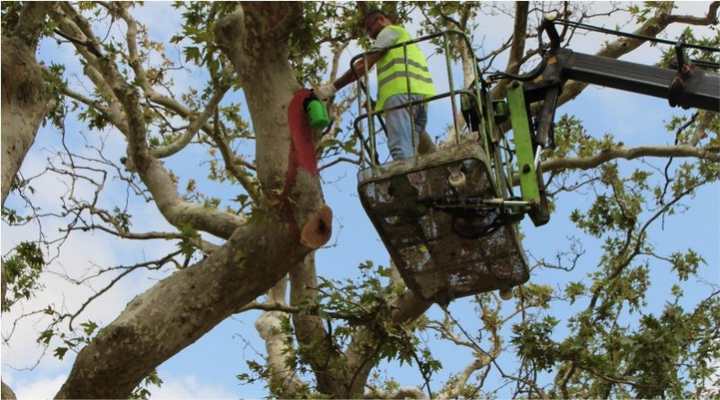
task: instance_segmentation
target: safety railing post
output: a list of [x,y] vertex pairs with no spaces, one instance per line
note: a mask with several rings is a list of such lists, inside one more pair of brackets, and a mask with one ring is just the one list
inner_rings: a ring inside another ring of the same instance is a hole
[[[360,158],[360,164],[361,168],[365,167],[365,149],[363,145],[363,137],[357,124],[353,124],[355,129],[357,140],[358,138],[358,143]],[[363,91],[360,84],[357,84],[356,87],[357,92],[356,93],[358,112],[360,113],[363,107],[362,98],[362,93]],[[367,92],[366,94],[366,102],[367,100]]]
[[460,144],[460,139],[459,137],[460,133],[457,121],[457,111],[455,101],[455,91],[452,71],[450,57],[450,51],[449,44],[448,33],[447,31],[443,33],[443,39],[448,76],[448,80],[450,88],[450,96],[452,112],[453,125],[455,132],[455,136],[456,144]]
[[377,158],[376,134],[374,126],[374,108],[370,101],[369,84],[368,61],[367,52],[363,54],[364,68],[364,77],[366,94],[365,98],[365,102],[368,112],[368,125],[370,144],[370,165],[375,166]]
[[[486,127],[486,119],[489,118],[484,107],[485,99],[483,98],[481,86],[483,85],[477,61],[471,47],[468,48],[473,58],[473,72],[474,76],[473,82],[475,82],[473,89],[480,118],[479,125],[478,137],[488,159],[489,159],[489,147],[486,139],[487,137],[485,133]],[[469,41],[466,41],[466,45],[470,46]]]
[[[403,46],[403,53],[405,70],[406,90],[407,97],[406,97],[408,101],[405,109],[410,116],[411,128],[411,142],[413,150],[412,154],[415,156],[416,155],[418,146],[417,146],[415,138],[415,117],[412,111],[411,98],[411,93],[410,74],[409,70],[407,48],[406,42]],[[388,134],[386,131],[386,135]]]

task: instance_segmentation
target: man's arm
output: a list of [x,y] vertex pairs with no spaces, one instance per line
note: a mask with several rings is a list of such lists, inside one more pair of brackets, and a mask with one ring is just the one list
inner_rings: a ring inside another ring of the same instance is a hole
[[323,100],[327,99],[333,96],[336,91],[341,89],[351,83],[355,81],[369,71],[386,52],[388,47],[393,46],[399,37],[399,33],[392,29],[386,26],[378,35],[371,48],[371,53],[355,62],[352,68],[347,71],[338,79],[334,82],[325,84],[315,89],[315,93]]
[[[375,65],[385,52],[379,50],[368,55],[367,58],[362,58],[356,61],[353,66],[355,74],[352,69],[348,69],[344,74],[333,83],[336,90],[339,90],[351,83],[357,80],[358,77],[361,77]],[[367,68],[366,65],[366,59],[367,61]]]

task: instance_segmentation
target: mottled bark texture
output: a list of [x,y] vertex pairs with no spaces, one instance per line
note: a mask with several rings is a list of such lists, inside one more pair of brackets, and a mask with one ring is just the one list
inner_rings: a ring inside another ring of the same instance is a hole
[[301,88],[289,64],[289,36],[294,24],[301,16],[301,3],[244,3],[233,13],[218,21],[215,30],[217,41],[231,60],[244,90],[254,127],[258,133],[256,141],[256,161],[258,177],[269,207],[284,209],[287,215],[292,218],[305,239],[309,230],[317,232],[314,236],[323,239],[304,244],[315,249],[330,238],[332,212],[324,203],[318,176],[299,168],[292,182],[287,182],[290,157],[291,138],[288,127],[288,105],[295,92]]
[[[35,59],[35,53],[46,15],[54,3],[29,3],[23,6],[14,25],[3,29],[1,41],[1,67],[3,78],[0,83],[1,99],[1,136],[2,150],[1,203],[3,207],[16,175],[27,153],[34,141],[41,122],[53,105],[50,92],[45,85],[42,68]],[[15,393],[2,381],[2,399],[16,399]],[[0,301],[4,304],[7,286],[3,275],[1,288]]]
[[[267,366],[270,372],[269,387],[271,395],[281,398],[297,397],[298,393],[307,392],[307,387],[299,378],[297,373],[288,362],[295,354],[294,350],[286,342],[286,333],[282,329],[283,319],[289,316],[283,312],[279,311],[265,311],[255,322],[256,329],[265,343]],[[285,298],[287,287],[287,277],[285,277],[267,293],[268,303],[287,306]]]
[[[257,139],[256,156],[257,173],[263,193],[262,201],[256,205],[253,219],[236,228],[226,243],[197,265],[176,272],[133,300],[115,321],[106,327],[79,353],[70,375],[58,394],[57,398],[126,398],[144,377],[161,363],[195,341],[223,320],[269,290],[313,249],[325,242],[301,244],[300,233],[313,228],[326,240],[330,237],[330,210],[324,203],[318,176],[300,169],[293,184],[286,184],[291,142],[286,110],[294,93],[299,87],[288,64],[288,23],[298,16],[301,5],[242,4],[235,14],[220,20],[221,32],[230,36],[219,36],[239,75],[250,109]],[[122,104],[127,118],[128,155],[165,215],[185,213],[174,199],[175,188],[168,179],[163,164],[149,153],[145,139],[145,130],[136,110],[139,106],[137,91],[122,83],[115,70],[106,64],[97,63]],[[90,38],[90,33],[83,20],[65,5],[65,14]]]
[[40,124],[52,105],[50,93],[43,80],[42,68],[34,58],[45,15],[53,3],[29,3],[22,8],[15,26],[3,32],[2,37],[1,65],[3,77],[1,84],[2,171],[2,202],[3,206],[13,181],[27,152],[33,143]]
[[12,389],[6,384],[2,381],[1,396],[2,400],[16,400],[16,396]]
[[57,394],[57,398],[126,398],[144,377],[161,363],[192,343],[241,307],[265,292],[286,274],[289,268],[287,260],[301,260],[309,249],[298,245],[286,225],[272,218],[237,229],[227,243],[199,264],[173,274],[133,300],[115,321],[100,331],[96,338],[80,352],[68,379]]

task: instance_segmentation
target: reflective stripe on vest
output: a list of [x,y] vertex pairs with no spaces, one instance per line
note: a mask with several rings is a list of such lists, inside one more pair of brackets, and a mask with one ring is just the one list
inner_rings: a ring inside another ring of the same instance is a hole
[[[401,46],[388,50],[377,63],[378,95],[378,100],[376,106],[376,111],[382,110],[387,99],[393,95],[410,93],[428,97],[436,94],[435,88],[424,55],[416,44],[410,44],[405,47]],[[397,44],[413,40],[408,32],[400,26],[392,25],[385,28],[394,30],[400,34],[396,43]]]

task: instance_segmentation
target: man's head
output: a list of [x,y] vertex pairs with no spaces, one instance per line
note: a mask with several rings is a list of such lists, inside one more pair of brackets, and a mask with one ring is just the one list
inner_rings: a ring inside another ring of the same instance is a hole
[[366,32],[370,38],[375,39],[381,30],[386,26],[392,24],[392,22],[386,14],[379,10],[374,10],[369,12],[365,15],[364,22],[364,27]]

